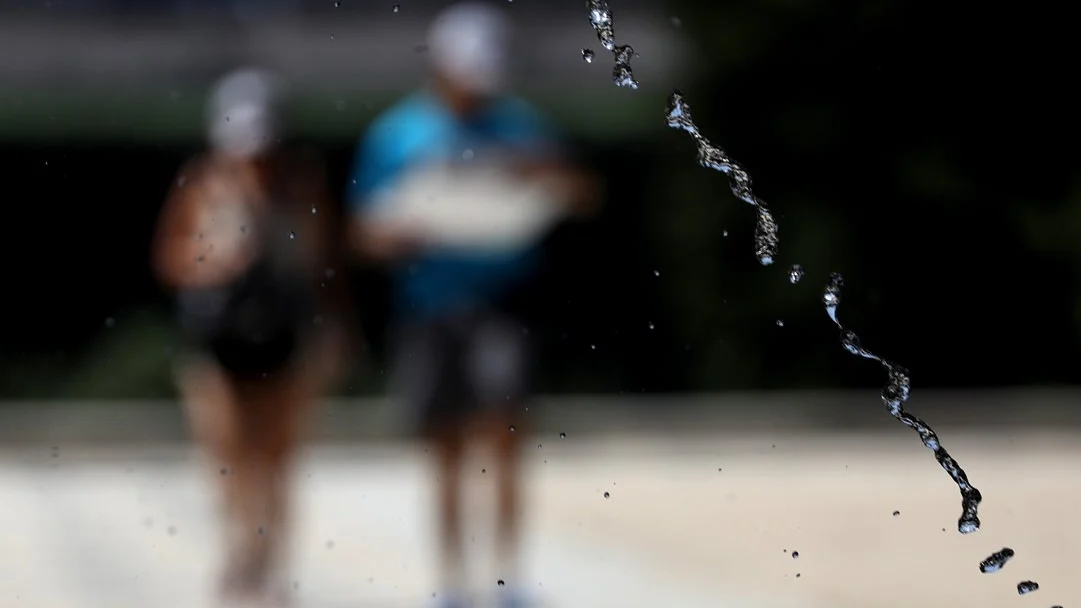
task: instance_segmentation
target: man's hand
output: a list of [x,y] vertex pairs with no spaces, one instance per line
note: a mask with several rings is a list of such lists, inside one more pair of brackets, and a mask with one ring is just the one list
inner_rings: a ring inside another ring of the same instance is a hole
[[392,262],[418,255],[429,245],[429,239],[420,232],[403,227],[394,226],[363,220],[354,220],[350,235],[350,242],[354,251],[367,258],[382,262]]
[[563,163],[544,162],[523,164],[519,167],[518,175],[530,181],[538,181],[555,190],[566,209],[572,215],[578,217],[587,217],[597,213],[603,200],[603,183],[590,173]]

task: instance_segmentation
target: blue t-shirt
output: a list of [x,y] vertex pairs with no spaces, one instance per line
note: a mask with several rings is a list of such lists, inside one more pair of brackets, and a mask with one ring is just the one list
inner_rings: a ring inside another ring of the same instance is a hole
[[[354,214],[363,214],[378,190],[389,186],[413,168],[426,163],[461,159],[468,150],[501,149],[531,155],[555,153],[557,138],[542,117],[528,103],[512,98],[497,99],[467,118],[456,116],[431,94],[418,93],[403,100],[377,117],[359,144],[347,192],[347,204]],[[533,273],[538,257],[535,245],[516,250],[496,252],[439,249],[426,252],[395,270],[397,313],[407,317],[424,317],[444,314],[459,309],[492,303]]]

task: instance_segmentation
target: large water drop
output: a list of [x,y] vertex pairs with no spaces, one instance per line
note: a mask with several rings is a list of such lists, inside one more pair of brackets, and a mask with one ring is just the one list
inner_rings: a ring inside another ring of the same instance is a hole
[[1019,595],[1025,595],[1037,591],[1039,588],[1039,584],[1033,581],[1024,581],[1017,584],[1017,590]]
[[1007,547],[997,552],[993,553],[979,564],[979,568],[982,573],[993,573],[999,571],[1016,553],[1011,549]]

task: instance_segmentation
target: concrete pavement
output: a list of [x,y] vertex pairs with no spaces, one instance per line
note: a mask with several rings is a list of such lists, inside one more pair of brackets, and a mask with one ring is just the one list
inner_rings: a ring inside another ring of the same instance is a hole
[[[988,608],[1071,603],[1081,598],[1073,560],[1081,535],[1075,516],[1081,503],[1080,450],[1070,434],[954,435],[942,438],[984,493],[983,531],[962,538],[955,530],[959,502],[956,489],[924,448],[906,434],[821,435],[762,432],[693,440],[645,434],[583,440],[541,434],[529,454],[532,503],[526,579],[547,606],[566,608],[645,607],[898,608],[976,605]],[[213,501],[197,458],[180,448],[42,446],[0,452],[0,606],[41,608],[199,606],[207,591],[215,559]],[[294,578],[303,607],[421,606],[435,589],[429,554],[427,474],[421,451],[410,447],[321,447],[311,450],[300,469]],[[497,574],[480,557],[489,535],[479,525],[472,536],[477,555],[475,586],[481,592],[494,590]],[[998,575],[979,574],[977,563],[1004,545],[1017,550],[1017,557]],[[480,454],[470,466],[478,489],[469,510],[483,522],[486,459]],[[1019,598],[1013,586],[1028,578],[1042,584],[1036,595]]]

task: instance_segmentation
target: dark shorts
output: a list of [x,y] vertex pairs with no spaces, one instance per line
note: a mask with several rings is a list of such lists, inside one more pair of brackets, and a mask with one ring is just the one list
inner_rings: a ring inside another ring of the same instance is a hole
[[393,389],[409,416],[412,429],[427,435],[442,428],[460,426],[469,422],[474,415],[492,412],[513,420],[522,414],[528,390],[528,336],[525,326],[512,315],[488,310],[472,310],[448,316],[405,323],[396,332]]

